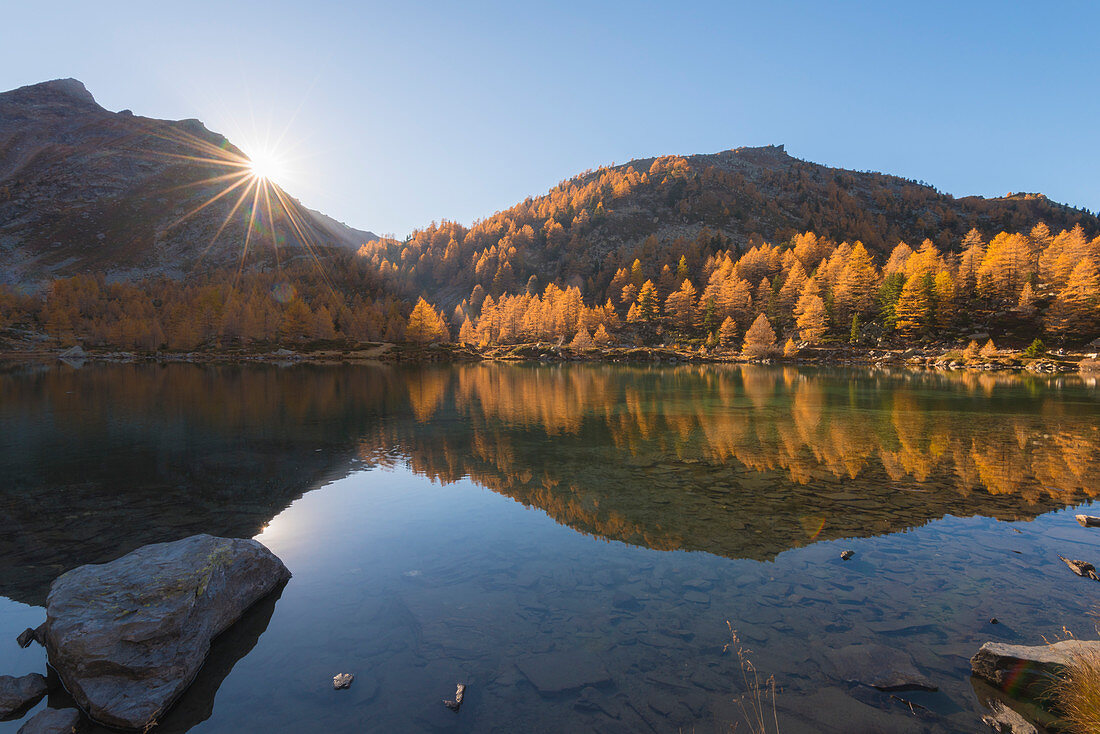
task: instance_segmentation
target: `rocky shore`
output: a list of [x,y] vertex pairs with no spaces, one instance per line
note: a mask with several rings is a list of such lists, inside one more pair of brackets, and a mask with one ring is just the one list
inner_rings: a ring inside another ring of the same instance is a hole
[[611,346],[583,349],[547,343],[479,347],[455,344],[414,344],[370,343],[352,345],[329,344],[305,345],[297,349],[234,348],[183,352],[132,352],[70,347],[62,350],[55,346],[27,348],[0,347],[0,364],[60,361],[77,367],[90,363],[300,364],[408,363],[416,364],[484,361],[548,363],[553,362],[634,363],[759,363],[796,365],[898,367],[946,371],[1023,372],[1037,374],[1100,373],[1096,352],[1056,350],[1031,358],[1020,352],[1001,350],[996,356],[967,359],[957,350],[941,345],[899,348],[840,345],[803,346],[790,356],[777,353],[751,359],[734,350],[685,348],[680,346]]

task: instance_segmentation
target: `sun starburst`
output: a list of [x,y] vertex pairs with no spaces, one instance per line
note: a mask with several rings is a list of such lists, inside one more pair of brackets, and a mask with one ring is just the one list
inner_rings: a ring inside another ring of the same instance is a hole
[[238,267],[240,273],[251,248],[265,240],[270,243],[278,261],[280,238],[291,239],[301,244],[316,263],[321,264],[317,249],[318,244],[314,222],[301,205],[283,192],[278,182],[287,180],[288,168],[284,159],[274,147],[260,145],[251,147],[249,155],[224,141],[221,145],[175,126],[163,126],[151,132],[153,136],[168,144],[151,155],[214,170],[216,174],[178,186],[174,189],[203,188],[213,190],[209,196],[173,222],[170,227],[178,226],[218,202],[229,205],[228,212],[198,259],[202,261],[238,214],[247,219]]

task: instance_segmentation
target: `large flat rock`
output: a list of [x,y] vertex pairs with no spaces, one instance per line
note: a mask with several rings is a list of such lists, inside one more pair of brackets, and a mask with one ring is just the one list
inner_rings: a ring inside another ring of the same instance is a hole
[[551,695],[584,688],[588,686],[598,686],[610,682],[611,678],[603,663],[593,654],[583,651],[566,650],[530,655],[519,659],[516,664],[519,669],[540,693]]
[[1051,687],[1059,678],[1064,670],[1078,656],[1100,656],[1100,641],[1067,640],[1051,644],[1035,646],[1014,645],[992,642],[985,643],[971,660],[973,674],[1015,698],[1039,698],[1048,695]]
[[71,694],[93,720],[120,729],[142,729],[162,716],[192,682],[205,660],[212,640],[236,621],[250,607],[287,581],[291,575],[281,561],[257,541],[197,535],[174,542],[145,546],[107,564],[81,566],[62,575],[52,584],[48,599],[44,639],[50,662]]
[[47,693],[47,681],[41,674],[33,673],[20,677],[15,677],[6,675],[0,676],[0,720],[6,719],[36,703]]
[[77,734],[85,730],[85,720],[79,711],[73,708],[61,709],[47,708],[37,714],[24,723],[18,731],[18,734]]

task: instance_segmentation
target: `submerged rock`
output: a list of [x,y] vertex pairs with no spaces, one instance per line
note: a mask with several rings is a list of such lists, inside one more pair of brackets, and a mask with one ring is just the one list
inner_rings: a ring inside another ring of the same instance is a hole
[[18,730],[18,734],[77,734],[84,731],[86,721],[78,710],[73,708],[61,709],[55,709],[47,708],[32,717]]
[[8,718],[21,711],[35,704],[46,694],[48,689],[46,679],[40,674],[33,673],[20,677],[16,677],[4,675],[0,677],[0,720]]
[[281,561],[258,541],[197,535],[178,541],[145,546],[107,564],[81,566],[62,575],[53,583],[48,598],[44,640],[51,665],[75,700],[96,721],[119,729],[142,729],[162,716],[192,682],[206,658],[212,639],[232,625],[250,607],[286,582],[291,575]]
[[991,713],[982,717],[982,721],[998,734],[1038,734],[1038,729],[1020,714],[1009,707],[1002,702],[994,700],[989,703]]
[[878,690],[890,692],[912,690],[937,691],[938,687],[918,670],[911,656],[902,650],[872,643],[866,643],[847,646],[836,651],[831,659],[843,679],[869,686]]
[[588,686],[598,686],[611,682],[611,677],[599,658],[587,652],[566,650],[526,656],[518,660],[516,664],[519,669],[541,694],[551,695],[584,688]]
[[1048,694],[1052,684],[1056,683],[1066,667],[1077,657],[1083,655],[1100,655],[1100,641],[1068,640],[1046,645],[1028,646],[989,642],[985,643],[971,660],[973,674],[1014,697],[1040,698]]

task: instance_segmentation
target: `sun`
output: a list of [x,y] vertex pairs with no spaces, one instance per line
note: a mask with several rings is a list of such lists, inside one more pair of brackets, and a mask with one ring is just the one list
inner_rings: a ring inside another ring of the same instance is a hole
[[157,151],[156,156],[215,168],[212,176],[183,184],[180,188],[200,187],[215,187],[215,192],[176,220],[171,226],[179,225],[220,200],[232,202],[229,211],[206,247],[208,251],[238,213],[247,219],[240,261],[242,268],[253,241],[270,240],[278,257],[279,243],[288,237],[298,241],[319,262],[316,252],[315,229],[306,210],[295,200],[290,198],[280,187],[296,174],[276,145],[266,144],[237,148],[233,146],[218,145],[185,131],[171,130],[156,135],[176,147],[179,152]]
[[286,167],[277,155],[265,151],[253,153],[249,158],[248,169],[252,177],[267,182],[275,182],[286,175]]

